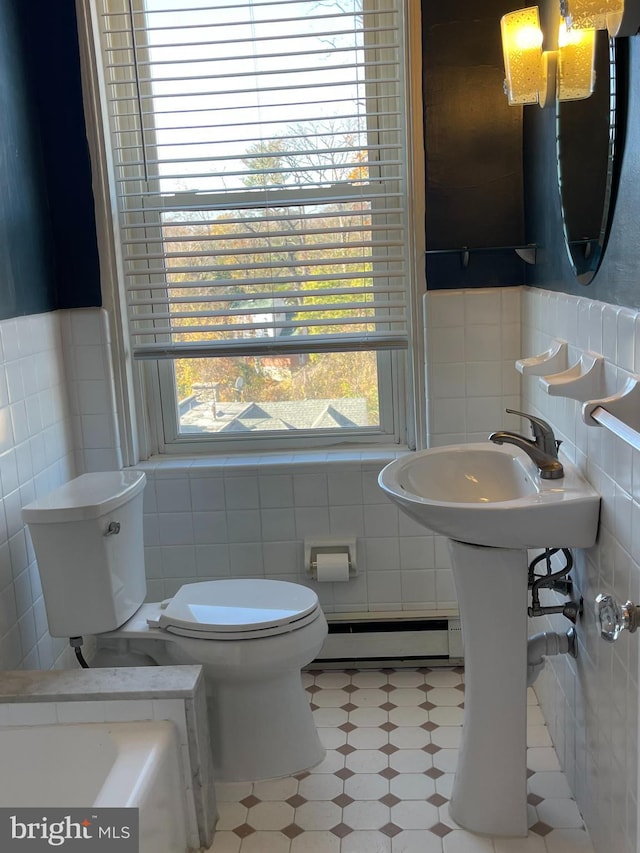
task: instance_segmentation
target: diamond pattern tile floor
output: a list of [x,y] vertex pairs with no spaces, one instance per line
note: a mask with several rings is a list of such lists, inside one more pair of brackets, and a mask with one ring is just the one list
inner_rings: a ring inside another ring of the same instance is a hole
[[220,817],[210,853],[593,853],[592,845],[559,764],[533,691],[528,708],[528,744],[529,836],[525,839],[486,838],[463,831],[449,816],[448,811],[464,713],[464,674],[461,668],[306,672],[302,677],[327,756],[320,764],[293,777],[258,782],[218,784],[217,791]]

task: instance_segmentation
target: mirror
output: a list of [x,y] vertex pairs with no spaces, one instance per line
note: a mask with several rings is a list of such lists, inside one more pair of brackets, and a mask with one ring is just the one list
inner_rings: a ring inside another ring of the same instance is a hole
[[585,100],[556,102],[556,128],[558,179],[561,201],[565,241],[571,263],[578,281],[583,284],[590,283],[602,261],[614,208],[618,175],[624,137],[624,122],[626,115],[626,39],[609,39],[605,30],[596,32],[596,50],[595,59],[596,73],[594,93]]

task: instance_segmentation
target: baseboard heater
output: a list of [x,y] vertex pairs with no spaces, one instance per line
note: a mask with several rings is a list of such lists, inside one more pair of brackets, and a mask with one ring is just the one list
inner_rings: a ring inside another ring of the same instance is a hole
[[462,633],[458,616],[427,615],[359,614],[327,614],[329,634],[315,662],[315,666],[345,665],[366,666],[399,664],[410,665],[459,665],[463,658]]

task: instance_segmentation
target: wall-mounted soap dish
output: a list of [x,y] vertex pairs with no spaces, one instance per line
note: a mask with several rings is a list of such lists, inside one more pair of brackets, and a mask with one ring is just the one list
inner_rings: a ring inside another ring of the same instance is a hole
[[584,351],[576,364],[567,368],[568,348],[566,341],[555,340],[548,350],[538,355],[516,361],[516,369],[523,375],[538,376],[539,383],[549,395],[573,399],[583,403],[581,412],[583,421],[589,426],[603,426],[635,449],[640,451],[640,376],[619,371],[617,375],[627,375],[622,389],[614,394],[603,396],[606,392],[605,361],[603,355]]
[[556,373],[566,370],[568,363],[568,345],[566,341],[560,340],[555,340],[549,349],[537,355],[518,360],[514,363],[516,368],[522,375],[541,376]]
[[541,376],[539,380],[540,384],[549,395],[569,398],[584,402],[603,393],[604,387],[604,357],[598,354],[588,352],[582,354],[578,362],[570,368],[554,374]]

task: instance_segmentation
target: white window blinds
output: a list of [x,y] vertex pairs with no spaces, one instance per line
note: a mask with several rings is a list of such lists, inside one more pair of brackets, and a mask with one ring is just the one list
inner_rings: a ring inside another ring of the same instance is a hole
[[407,347],[407,238],[402,0],[97,0],[118,199],[119,219],[132,345],[137,358],[176,358],[221,355],[392,349]]

